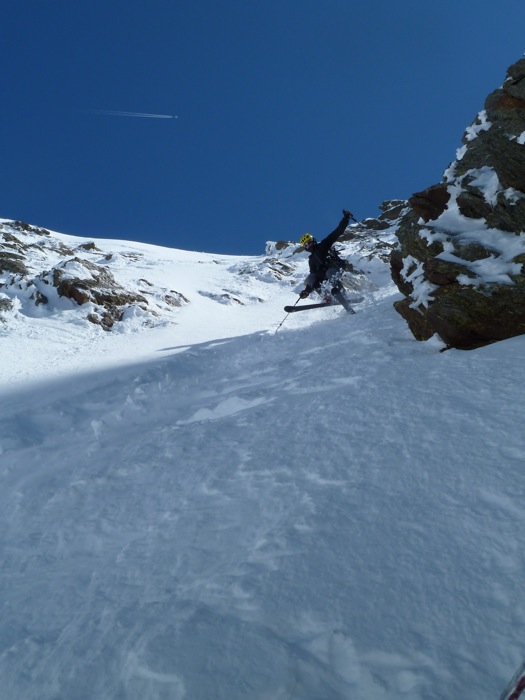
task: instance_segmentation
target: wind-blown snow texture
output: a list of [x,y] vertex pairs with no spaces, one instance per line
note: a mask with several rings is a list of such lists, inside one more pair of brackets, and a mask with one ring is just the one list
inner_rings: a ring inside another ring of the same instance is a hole
[[[0,426],[2,565],[0,577],[0,688],[9,700],[437,700],[497,698],[524,654],[525,602],[523,595],[525,538],[522,362],[525,340],[520,337],[471,352],[440,352],[440,342],[417,343],[391,306],[397,296],[384,268],[353,317],[338,308],[296,314],[275,334],[285,304],[296,300],[289,281],[274,282],[275,296],[249,306],[224,307],[173,282],[194,303],[180,310],[180,325],[116,334],[63,322],[57,343],[58,322],[37,318],[3,331]],[[173,262],[191,267],[192,285],[207,284],[195,255],[172,251]],[[155,276],[154,253],[150,246],[151,275]]]

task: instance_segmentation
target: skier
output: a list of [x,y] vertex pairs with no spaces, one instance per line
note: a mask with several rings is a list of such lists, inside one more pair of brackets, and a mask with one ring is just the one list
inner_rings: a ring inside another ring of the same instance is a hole
[[340,279],[344,266],[344,262],[331,247],[345,231],[353,214],[349,211],[343,209],[343,217],[335,230],[318,243],[310,233],[305,233],[300,239],[300,244],[310,253],[309,260],[310,273],[305,280],[305,287],[299,294],[301,299],[307,298],[311,292],[319,289],[325,280],[332,286],[330,294],[350,313],[355,313],[343,293]]

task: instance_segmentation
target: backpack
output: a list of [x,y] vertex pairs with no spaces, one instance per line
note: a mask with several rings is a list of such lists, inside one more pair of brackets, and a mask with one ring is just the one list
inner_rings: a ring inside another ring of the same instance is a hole
[[341,269],[345,268],[345,260],[341,258],[338,251],[334,247],[330,248],[330,249],[326,258],[326,269],[333,268],[337,269]]

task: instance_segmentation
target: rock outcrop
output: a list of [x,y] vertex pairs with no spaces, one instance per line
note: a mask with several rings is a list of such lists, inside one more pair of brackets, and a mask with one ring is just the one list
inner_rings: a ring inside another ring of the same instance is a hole
[[413,195],[408,201],[409,209],[401,219],[398,230],[398,244],[391,257],[392,277],[405,298],[395,303],[395,308],[407,322],[417,340],[426,340],[437,333],[450,348],[471,349],[499,340],[525,333],[525,57],[509,68],[503,85],[488,96],[484,108],[463,135],[463,147],[458,150],[456,159],[445,172],[443,181]]
[[118,282],[110,268],[114,260],[113,254],[103,255],[94,242],[83,243],[70,247],[47,230],[19,221],[6,221],[0,225],[0,321],[5,321],[6,314],[20,308],[27,316],[57,313],[80,307],[78,317],[100,326],[105,330],[110,330],[126,316],[140,318],[142,325],[150,326],[172,309],[188,303],[188,299],[175,290],[158,288],[142,278],[130,287]]

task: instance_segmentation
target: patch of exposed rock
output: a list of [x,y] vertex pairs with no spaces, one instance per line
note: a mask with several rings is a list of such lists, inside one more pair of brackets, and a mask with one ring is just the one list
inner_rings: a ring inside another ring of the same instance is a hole
[[144,296],[128,291],[116,282],[110,270],[78,257],[75,257],[39,275],[39,279],[45,284],[51,284],[56,290],[59,296],[71,299],[79,305],[92,304],[93,310],[86,316],[89,321],[100,324],[104,329],[108,330],[118,321],[122,320],[126,308],[130,305],[137,305],[142,311],[148,311],[148,302]]
[[94,242],[82,243],[72,248],[46,230],[20,221],[12,222],[0,223],[0,319],[5,322],[15,307],[32,316],[39,307],[51,313],[64,309],[64,300],[69,300],[74,307],[81,307],[80,316],[108,331],[128,313],[141,315],[144,325],[153,325],[155,319],[164,311],[179,307],[189,301],[175,290],[159,289],[144,279],[139,280],[137,288],[128,288],[117,281],[109,267],[114,256],[110,254],[103,255]]
[[391,256],[392,277],[405,298],[395,303],[395,308],[407,322],[417,340],[426,340],[437,333],[448,347],[470,349],[525,333],[525,57],[510,67],[503,85],[487,97],[484,108],[463,135],[463,147],[458,150],[456,159],[445,172],[443,181],[413,195],[409,200],[409,208],[400,221],[397,234],[399,243]]

